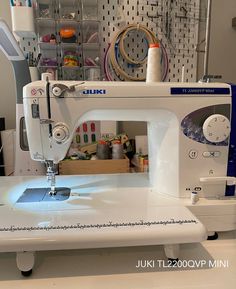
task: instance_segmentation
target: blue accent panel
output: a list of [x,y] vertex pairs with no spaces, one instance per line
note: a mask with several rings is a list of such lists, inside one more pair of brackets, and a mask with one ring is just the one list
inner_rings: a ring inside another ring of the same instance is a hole
[[234,196],[235,192],[235,185],[231,186],[227,186],[226,184],[226,187],[225,196]]
[[202,127],[204,122],[207,118],[208,117],[213,114],[216,113],[222,114],[229,118],[230,118],[230,104],[222,104],[220,105],[214,105],[202,108],[194,111],[189,114],[182,120],[181,125],[181,129],[184,135],[189,138],[197,142],[214,146],[228,146],[229,144],[229,138],[226,139],[226,140],[219,143],[214,143],[207,140],[204,135]]
[[[230,135],[229,154],[228,161],[227,176],[231,176],[236,177],[236,85],[233,85],[231,86],[232,90],[232,100],[231,119],[231,131]],[[235,194],[235,186],[226,186],[225,196],[234,196]]]
[[190,87],[184,87],[180,88],[171,88],[171,94],[174,95],[229,95],[230,93],[230,89],[228,88],[208,88]]

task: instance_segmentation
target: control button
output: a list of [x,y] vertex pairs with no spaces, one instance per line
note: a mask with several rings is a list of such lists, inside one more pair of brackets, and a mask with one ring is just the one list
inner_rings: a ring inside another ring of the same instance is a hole
[[214,153],[214,157],[220,157],[221,153],[219,151],[215,151]]
[[186,188],[186,191],[191,191],[191,188]]
[[202,188],[200,187],[195,187],[194,190],[195,191],[197,192],[202,190]]
[[190,150],[189,153],[189,157],[192,159],[196,159],[198,155],[198,151],[194,150]]
[[221,153],[218,151],[209,151],[207,152],[203,152],[203,157],[208,158],[212,157],[211,158],[217,157],[215,158],[220,157]]
[[207,158],[210,157],[210,152],[206,151],[208,152],[203,152],[203,157]]

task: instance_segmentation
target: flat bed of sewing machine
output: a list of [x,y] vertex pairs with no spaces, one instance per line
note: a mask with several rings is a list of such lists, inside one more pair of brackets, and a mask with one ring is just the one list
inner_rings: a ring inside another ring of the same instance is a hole
[[148,176],[144,174],[119,174],[115,175],[65,176],[57,176],[57,186],[67,187],[71,188],[71,195],[67,200],[55,202],[36,202],[16,203],[26,188],[38,188],[48,186],[47,182],[45,177],[0,177],[0,252],[9,252],[49,250],[106,247],[165,244],[175,244],[200,242],[206,238],[205,228],[189,210],[176,199],[166,196],[160,196],[149,188]]

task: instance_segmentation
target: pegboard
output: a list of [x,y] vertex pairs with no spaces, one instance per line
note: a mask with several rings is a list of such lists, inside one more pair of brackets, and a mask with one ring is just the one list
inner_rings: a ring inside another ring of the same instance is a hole
[[[149,28],[159,39],[166,50],[168,55],[168,73],[166,81],[181,81],[182,66],[185,66],[185,82],[196,81],[197,77],[197,54],[196,49],[198,42],[198,33],[199,25],[202,15],[200,7],[200,0],[104,0],[98,0],[98,12],[100,24],[101,54],[101,63],[103,63],[105,53],[109,44],[116,33],[123,27],[128,24],[142,24]],[[136,32],[129,35],[125,41],[125,48],[131,58],[142,59],[147,55],[147,43],[143,40],[143,36]],[[146,75],[146,66],[144,65],[137,68],[122,62],[122,58],[118,54],[119,61],[128,73],[137,77]],[[38,49],[36,39],[21,39],[20,43],[25,53],[32,52],[37,55]],[[115,74],[112,74],[114,80],[118,80]],[[102,77],[104,80],[104,72],[102,66]]]
[[[168,70],[168,75],[165,81],[181,81],[182,65],[185,69],[185,82],[196,81],[197,75],[197,55],[196,48],[198,41],[198,29],[200,18],[200,0],[151,0],[147,1],[121,0],[100,0],[99,3],[99,12],[101,24],[101,47],[103,56],[106,51],[108,45],[118,30],[126,24],[138,23],[146,26],[155,34],[162,43],[167,52],[169,65]],[[129,53],[131,58],[142,59],[147,54],[147,45],[140,34],[132,34],[125,44],[125,48]],[[118,55],[119,62],[125,69],[128,73],[137,77],[146,75],[146,65],[135,69],[124,63],[122,58]],[[120,23],[117,18],[121,19]],[[113,78],[116,78],[113,73]]]
[[35,35],[35,38],[19,38],[19,44],[21,48],[22,49],[25,56],[27,58],[29,53],[32,53],[35,58],[36,58],[38,54],[37,39]]

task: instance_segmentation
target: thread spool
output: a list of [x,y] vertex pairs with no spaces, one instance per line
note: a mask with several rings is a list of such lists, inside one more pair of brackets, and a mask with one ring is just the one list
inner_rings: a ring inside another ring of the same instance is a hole
[[104,141],[105,142],[101,141],[97,144],[97,150],[96,154],[98,159],[109,159],[110,157],[110,148],[108,144]]
[[143,164],[143,170],[144,172],[148,172],[149,170],[149,163],[148,159],[144,159]]
[[123,145],[120,143],[114,143],[112,146],[112,159],[122,159],[124,158]]
[[162,80],[161,66],[161,62],[160,47],[158,43],[152,43],[154,44],[150,44],[148,52],[147,67],[146,83],[147,82],[161,82]]
[[192,192],[191,195],[191,202],[193,205],[197,203],[199,199],[198,194],[197,192]]

